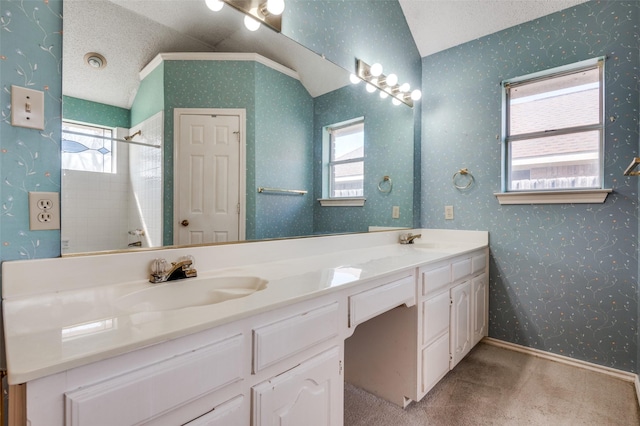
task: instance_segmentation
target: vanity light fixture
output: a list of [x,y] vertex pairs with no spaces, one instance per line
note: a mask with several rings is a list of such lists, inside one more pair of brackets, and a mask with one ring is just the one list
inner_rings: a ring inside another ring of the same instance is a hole
[[359,77],[354,74],[350,74],[350,82],[355,85],[360,83],[362,81]]
[[92,68],[97,69],[102,69],[106,67],[107,63],[106,58],[102,55],[95,52],[90,52],[84,55],[84,61],[85,63]]
[[373,93],[377,87],[380,91],[380,97],[384,99],[390,96],[394,105],[398,105],[404,103],[413,108],[414,101],[418,101],[421,97],[421,93],[418,89],[411,91],[409,83],[398,84],[398,76],[392,73],[388,75],[383,74],[383,66],[377,63],[370,66],[362,60],[357,60],[357,67],[356,76],[367,83],[366,86],[367,91]]
[[208,8],[213,11],[216,12],[220,11],[223,7],[225,3],[221,0],[205,0],[205,2]]
[[215,7],[220,7],[216,10],[222,9],[217,3],[226,3],[232,7],[246,15],[244,19],[244,24],[247,29],[251,31],[255,31],[259,29],[261,24],[264,24],[277,32],[281,32],[282,22],[282,14],[285,8],[285,0],[205,0],[210,9],[216,11]]
[[244,24],[246,28],[250,31],[255,31],[259,29],[261,25],[260,22],[253,17],[252,14],[251,14],[244,16]]

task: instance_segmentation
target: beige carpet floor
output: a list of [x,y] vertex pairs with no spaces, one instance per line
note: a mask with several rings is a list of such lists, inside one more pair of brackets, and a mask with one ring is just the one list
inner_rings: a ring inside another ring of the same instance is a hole
[[634,384],[599,373],[535,357],[480,342],[469,355],[418,403],[411,403],[405,410],[349,384],[345,384],[345,426],[401,426],[444,425],[448,426],[477,425],[553,425],[640,426],[640,414]]

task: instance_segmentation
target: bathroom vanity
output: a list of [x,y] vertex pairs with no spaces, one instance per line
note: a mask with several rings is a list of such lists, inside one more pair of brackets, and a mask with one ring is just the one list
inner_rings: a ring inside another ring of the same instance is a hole
[[[132,425],[136,424],[241,425],[305,424],[334,426],[343,424],[343,384],[345,380],[401,406],[420,399],[488,333],[488,232],[473,231],[412,230],[423,235],[412,244],[399,245],[399,231],[101,255],[3,263],[3,304],[9,384],[21,399],[11,404],[18,418],[23,414],[31,425]],[[148,283],[149,264],[158,256],[172,261],[186,254],[194,256],[198,277],[158,284]]]

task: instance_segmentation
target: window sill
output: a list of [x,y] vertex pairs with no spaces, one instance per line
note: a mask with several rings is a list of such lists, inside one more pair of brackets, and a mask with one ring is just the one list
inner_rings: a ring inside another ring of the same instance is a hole
[[356,198],[332,198],[326,199],[328,198],[318,199],[322,207],[333,207],[337,206],[350,207],[360,207],[364,206],[366,199],[358,197]]
[[494,193],[501,205],[528,204],[570,204],[593,203],[604,203],[608,194],[614,191],[611,189],[591,189],[589,190],[567,190],[543,192],[516,192]]

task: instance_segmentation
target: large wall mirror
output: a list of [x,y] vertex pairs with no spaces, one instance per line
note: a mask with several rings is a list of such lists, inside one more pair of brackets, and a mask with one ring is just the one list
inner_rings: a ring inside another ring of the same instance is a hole
[[[413,198],[413,110],[405,105],[398,106],[349,82],[349,72],[266,27],[250,33],[243,25],[243,14],[227,6],[215,14],[207,8],[204,0],[124,1],[122,0],[64,1],[63,90],[62,254],[192,244],[368,231],[372,227],[412,227]],[[345,158],[362,157],[365,173],[344,166],[345,176],[329,172],[329,154],[332,144],[331,130],[364,119],[364,144],[345,153]],[[317,199],[327,197],[327,179],[345,184],[343,193],[367,200],[361,206],[322,206]],[[201,138],[213,138],[219,146],[238,144],[231,152],[197,154],[185,147],[199,144]],[[350,190],[349,180],[360,173],[360,189]],[[197,214],[212,207],[215,214],[201,219]],[[235,222],[219,227],[219,223],[235,215]],[[232,174],[238,179],[219,178]]]

